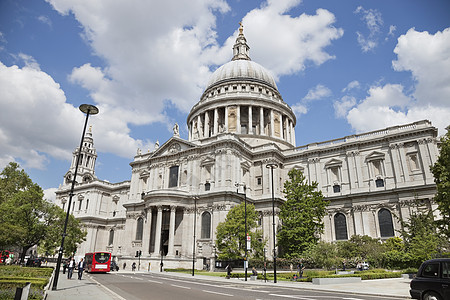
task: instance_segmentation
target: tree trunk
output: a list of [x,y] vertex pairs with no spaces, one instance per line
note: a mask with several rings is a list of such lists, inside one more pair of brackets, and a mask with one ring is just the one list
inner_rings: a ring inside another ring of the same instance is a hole
[[20,263],[23,264],[24,262],[25,257],[27,250],[31,248],[33,246],[23,246],[22,248],[22,252],[20,256]]

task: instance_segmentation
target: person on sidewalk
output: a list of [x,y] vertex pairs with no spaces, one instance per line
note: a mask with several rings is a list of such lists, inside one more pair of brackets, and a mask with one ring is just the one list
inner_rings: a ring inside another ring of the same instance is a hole
[[63,274],[67,273],[66,272],[67,266],[67,260],[64,260],[63,265]]
[[225,269],[227,270],[227,274],[226,278],[229,279],[231,278],[232,267],[228,264]]
[[70,258],[68,265],[68,267],[67,278],[70,279],[72,278],[73,271],[75,267],[75,263],[76,265],[74,258]]
[[304,271],[305,267],[302,260],[301,259],[297,267],[298,273],[298,278],[302,278],[303,276]]
[[78,279],[80,280],[82,279],[82,275],[84,270],[86,266],[86,262],[85,262],[82,257],[80,261],[78,264]]
[[123,270],[125,270],[126,266],[126,262],[124,262],[123,265]]
[[134,262],[133,261],[132,268],[132,272],[135,272],[136,267],[136,263]]

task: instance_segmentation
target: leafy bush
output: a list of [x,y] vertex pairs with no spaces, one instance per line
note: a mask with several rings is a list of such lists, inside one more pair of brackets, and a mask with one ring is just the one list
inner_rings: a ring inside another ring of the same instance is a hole
[[14,265],[12,266],[0,266],[0,299],[14,299],[15,292],[17,287],[24,287],[28,281],[31,283],[30,291],[28,299],[43,299],[44,291],[45,286],[46,286],[53,271],[53,268],[39,268],[23,267]]
[[412,258],[410,254],[406,252],[402,251],[395,250],[391,250],[384,253],[383,252],[382,265],[385,267],[389,269],[402,269],[407,268],[412,265]]

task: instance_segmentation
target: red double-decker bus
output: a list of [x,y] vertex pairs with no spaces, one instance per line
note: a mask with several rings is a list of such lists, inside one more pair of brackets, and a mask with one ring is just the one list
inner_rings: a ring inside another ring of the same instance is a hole
[[91,253],[86,253],[85,255],[86,267],[87,272],[104,272],[102,273],[110,272],[111,254],[112,253],[106,252],[93,252]]

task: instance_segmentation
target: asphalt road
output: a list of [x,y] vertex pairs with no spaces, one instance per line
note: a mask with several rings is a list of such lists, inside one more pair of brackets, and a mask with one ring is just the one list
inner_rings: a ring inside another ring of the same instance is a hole
[[[281,300],[286,299],[317,300],[377,300],[386,299],[386,297],[349,294],[334,292],[310,290],[294,288],[269,286],[259,285],[249,285],[234,279],[224,282],[201,280],[197,280],[194,278],[183,278],[171,276],[163,273],[139,274],[128,274],[113,273],[109,274],[92,274],[92,277],[98,282],[122,297],[127,300],[149,299],[162,300],[176,299],[185,300],[240,299],[266,300],[271,299]],[[405,299],[403,298],[388,298],[391,299]]]

